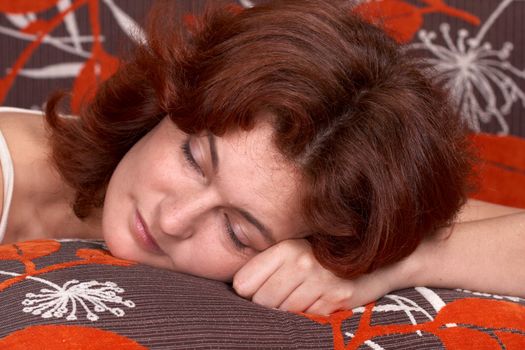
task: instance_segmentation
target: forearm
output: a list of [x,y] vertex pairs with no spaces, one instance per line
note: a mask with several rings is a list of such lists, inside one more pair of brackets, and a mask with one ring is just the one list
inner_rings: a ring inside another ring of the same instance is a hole
[[409,276],[406,280],[408,284],[415,285],[450,288],[461,288],[499,294],[505,294],[525,297],[525,213],[519,213],[510,215],[475,221],[455,224],[447,238],[443,238],[443,234],[425,240],[410,257],[405,260],[404,264],[411,267]]
[[525,211],[524,209],[506,206],[474,199],[468,199],[468,200],[458,213],[455,220],[456,223],[481,220],[501,216],[512,214],[520,213],[520,212],[524,213]]

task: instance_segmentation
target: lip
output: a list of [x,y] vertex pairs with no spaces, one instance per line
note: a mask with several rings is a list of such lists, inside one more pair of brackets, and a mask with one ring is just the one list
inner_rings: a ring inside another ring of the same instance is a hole
[[153,253],[158,254],[162,253],[161,249],[150,233],[146,223],[140,214],[138,210],[135,213],[134,220],[133,231],[140,245],[146,250]]

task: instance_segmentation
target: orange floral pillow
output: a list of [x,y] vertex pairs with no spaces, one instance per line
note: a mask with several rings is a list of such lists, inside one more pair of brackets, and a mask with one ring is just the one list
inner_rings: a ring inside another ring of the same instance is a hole
[[396,291],[371,304],[348,311],[337,312],[328,317],[284,312],[265,308],[238,297],[228,284],[150,267],[112,257],[101,242],[40,240],[0,246],[0,306],[4,320],[0,324],[0,349],[43,349],[80,350],[124,349],[128,350],[205,348],[212,349],[255,348],[260,349],[354,349],[367,347],[377,349],[406,349],[408,344],[415,349],[510,349],[525,349],[525,299],[492,295],[459,290],[432,289],[421,287]]
[[525,208],[525,139],[509,136],[498,136],[487,134],[477,134],[472,136],[472,140],[479,153],[480,162],[477,167],[479,191],[472,196],[478,199],[509,206]]

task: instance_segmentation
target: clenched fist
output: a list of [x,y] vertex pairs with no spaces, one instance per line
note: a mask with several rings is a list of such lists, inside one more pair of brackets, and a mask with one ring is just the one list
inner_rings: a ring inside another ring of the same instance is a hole
[[395,278],[396,265],[374,271],[373,273],[361,276],[353,280],[342,279],[320,265],[313,255],[310,244],[304,239],[293,239],[283,241],[258,254],[246,263],[235,275],[233,279],[233,287],[239,295],[261,305],[271,308],[275,308],[287,311],[326,315],[336,311],[349,309],[360,306],[373,301],[393,290],[397,286],[393,282]]

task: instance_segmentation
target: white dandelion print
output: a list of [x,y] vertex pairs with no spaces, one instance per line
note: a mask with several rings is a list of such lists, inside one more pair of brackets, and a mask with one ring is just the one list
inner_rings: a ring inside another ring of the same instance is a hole
[[483,41],[485,35],[503,12],[515,0],[503,0],[482,26],[474,37],[469,37],[468,31],[464,29],[458,30],[456,42],[452,38],[449,25],[445,22],[439,27],[445,45],[439,45],[433,41],[437,38],[436,32],[421,30],[418,34],[421,42],[412,44],[407,49],[414,49],[425,50],[431,53],[432,57],[424,58],[423,63],[434,70],[434,78],[449,90],[459,111],[465,119],[471,129],[477,132],[481,131],[482,125],[494,121],[498,122],[499,134],[506,135],[509,131],[509,126],[504,117],[509,113],[513,105],[519,100],[525,108],[525,94],[515,81],[519,79],[525,79],[525,70],[513,66],[509,61],[514,45],[510,42],[504,43],[499,49],[493,48],[491,44]]
[[39,293],[26,293],[26,299],[22,300],[23,312],[39,315],[43,318],[61,318],[65,316],[66,320],[72,321],[78,319],[77,312],[81,309],[85,312],[87,320],[96,321],[99,319],[99,314],[107,311],[115,316],[120,317],[125,315],[124,308],[132,308],[136,305],[130,300],[126,300],[120,295],[125,291],[113,282],[101,282],[95,281],[81,282],[77,280],[71,280],[65,283],[62,287],[44,279],[33,277],[26,278],[43,283],[51,287],[53,289],[45,288],[41,289]]

